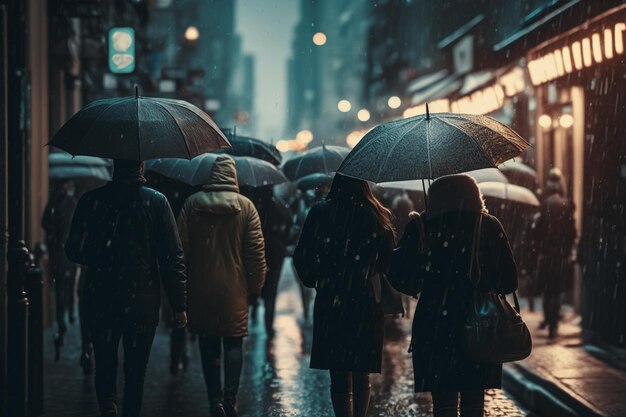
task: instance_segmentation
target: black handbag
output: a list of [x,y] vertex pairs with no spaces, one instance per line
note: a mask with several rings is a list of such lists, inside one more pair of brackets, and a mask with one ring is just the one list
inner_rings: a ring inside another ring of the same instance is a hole
[[[473,296],[463,329],[463,336],[464,350],[467,358],[475,362],[497,364],[522,360],[530,355],[532,348],[532,341],[530,333],[520,314],[519,302],[514,291],[513,294],[515,307],[511,306],[504,294],[499,294],[493,291],[485,292],[481,291],[479,287],[481,275],[478,257],[482,219],[482,215],[478,215],[472,246],[469,273],[473,286]],[[474,284],[471,276],[475,265],[478,279]]]

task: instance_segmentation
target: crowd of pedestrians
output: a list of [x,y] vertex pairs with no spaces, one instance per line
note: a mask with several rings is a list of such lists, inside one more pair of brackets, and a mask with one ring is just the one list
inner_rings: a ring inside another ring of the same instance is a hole
[[[535,287],[543,286],[545,322],[551,337],[557,332],[561,295],[575,237],[572,205],[565,197],[562,174],[551,171],[541,207],[524,232],[532,254],[516,255],[499,220],[488,212],[475,180],[467,175],[442,176],[429,187],[427,206],[403,193],[387,197],[364,181],[337,174],[330,189],[321,186],[314,192],[296,192],[283,201],[270,187],[239,190],[234,160],[224,154],[216,159],[209,181],[181,201],[169,201],[163,194],[146,186],[143,163],[115,159],[113,180],[102,187],[88,192],[77,201],[72,183],[67,181],[50,201],[42,222],[48,237],[50,273],[55,283],[58,332],[54,342],[61,347],[67,327],[66,316],[73,322],[74,288],[78,275],[83,350],[81,361],[86,372],[95,358],[95,388],[102,416],[139,416],[148,357],[162,310],[172,331],[170,372],[175,373],[187,364],[186,342],[191,337],[198,342],[212,416],[237,416],[237,395],[242,366],[243,339],[248,333],[248,313],[256,314],[260,298],[263,302],[265,327],[269,340],[274,336],[275,305],[282,262],[293,244],[293,262],[302,290],[305,320],[308,316],[311,294],[315,294],[311,367],[330,371],[330,395],[336,417],[367,415],[370,397],[369,373],[381,373],[385,310],[380,299],[381,288],[389,284],[407,297],[419,298],[413,321],[412,351],[416,392],[432,392],[435,416],[457,416],[460,399],[461,416],[483,416],[483,390],[501,387],[502,364],[476,363],[463,355],[461,327],[472,296],[475,271],[468,267],[476,256],[480,271],[479,289],[506,294],[518,289],[518,271],[514,257],[525,267],[519,278],[534,277]],[[117,401],[118,345],[123,344],[125,386],[122,408]],[[480,244],[474,250],[473,243],[478,234]]]

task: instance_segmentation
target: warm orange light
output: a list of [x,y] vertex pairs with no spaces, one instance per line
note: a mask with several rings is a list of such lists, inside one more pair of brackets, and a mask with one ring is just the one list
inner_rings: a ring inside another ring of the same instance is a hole
[[276,144],[276,148],[281,152],[286,152],[290,150],[290,146],[289,141],[285,140],[279,140]]
[[563,64],[564,68],[567,73],[571,73],[573,69],[572,66],[571,56],[569,47],[565,46],[567,47],[563,47],[561,51],[562,53]]
[[600,35],[599,33],[594,33],[592,36],[592,48],[593,56],[594,60],[598,63],[601,63],[603,59],[602,53],[602,49]]
[[546,114],[544,114],[540,116],[538,120],[539,125],[543,128],[546,129],[550,128],[552,125],[552,120],[550,116]]
[[609,59],[613,58],[613,35],[611,30],[609,29],[605,29],[604,32],[604,43],[605,55],[607,59]]
[[347,145],[351,148],[353,148],[360,142],[366,132],[363,130],[356,130],[358,131],[353,131],[349,133],[346,137],[346,141]]
[[579,70],[583,68],[582,54],[581,49],[581,43],[577,41],[572,44],[572,50],[574,62],[574,65],[577,70]]
[[370,118],[371,117],[370,112],[366,109],[360,109],[357,114],[357,118],[362,122],[367,122]]
[[322,32],[318,32],[314,34],[312,38],[313,43],[317,46],[322,46],[326,44],[327,40],[327,36]]
[[200,33],[199,35],[199,30],[194,26],[189,26],[185,31],[185,32],[184,36],[187,41],[196,41],[199,39]]
[[558,76],[560,76],[564,75],[565,71],[562,57],[561,50],[558,49],[554,51],[554,58],[556,66]]
[[313,139],[313,135],[311,131],[307,130],[300,130],[296,135],[296,140],[299,144],[306,145],[312,141]]
[[392,109],[396,109],[400,107],[402,102],[401,103],[401,99],[397,96],[390,96],[387,103],[390,108]]
[[583,62],[585,67],[589,67],[593,64],[592,60],[591,43],[589,38],[584,38],[582,41],[582,46]]
[[337,105],[338,110],[345,113],[345,112],[349,112],[351,109],[351,105],[350,101],[343,99],[344,100],[340,100]]
[[615,50],[616,54],[623,54],[624,50],[623,39],[623,34],[625,30],[626,32],[626,24],[622,22],[615,24]]
[[564,128],[568,128],[572,127],[574,123],[574,119],[572,115],[567,113],[560,116],[559,121],[560,126]]

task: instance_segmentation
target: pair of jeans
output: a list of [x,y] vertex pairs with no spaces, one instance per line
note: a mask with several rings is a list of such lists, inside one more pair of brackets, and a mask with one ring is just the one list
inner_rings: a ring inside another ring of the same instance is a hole
[[[206,335],[199,335],[199,344],[202,366],[209,400],[212,405],[222,404],[225,400],[234,405],[236,402],[236,397],[238,392],[242,367],[243,357],[242,349],[243,337],[221,337]],[[222,390],[221,372],[222,342],[224,347],[224,384]]]
[[482,417],[484,413],[484,390],[469,390],[460,392],[432,392],[433,408],[433,413],[434,417],[457,417],[457,411],[459,407],[459,393],[461,398],[460,405],[460,417]]
[[124,375],[125,379],[123,403],[123,417],[139,417],[143,396],[143,388],[148,361],[155,334],[155,327],[136,327],[132,325],[117,325],[115,326],[93,326],[91,330],[95,363],[95,387],[101,414],[105,414],[117,411],[117,388],[116,384],[118,363],[118,347],[121,340],[123,342],[124,354]]

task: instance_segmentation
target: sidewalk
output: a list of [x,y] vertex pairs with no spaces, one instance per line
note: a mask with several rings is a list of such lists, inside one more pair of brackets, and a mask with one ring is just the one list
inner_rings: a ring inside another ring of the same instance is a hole
[[554,340],[547,339],[547,330],[538,330],[543,316],[541,312],[531,312],[523,310],[522,315],[533,335],[533,352],[530,357],[523,361],[506,365],[504,371],[504,388],[511,393],[527,408],[538,416],[594,416],[622,417],[626,416],[626,374],[587,352],[584,348],[581,336],[581,328],[576,324],[577,318],[571,311],[565,313],[559,329],[559,337]]

